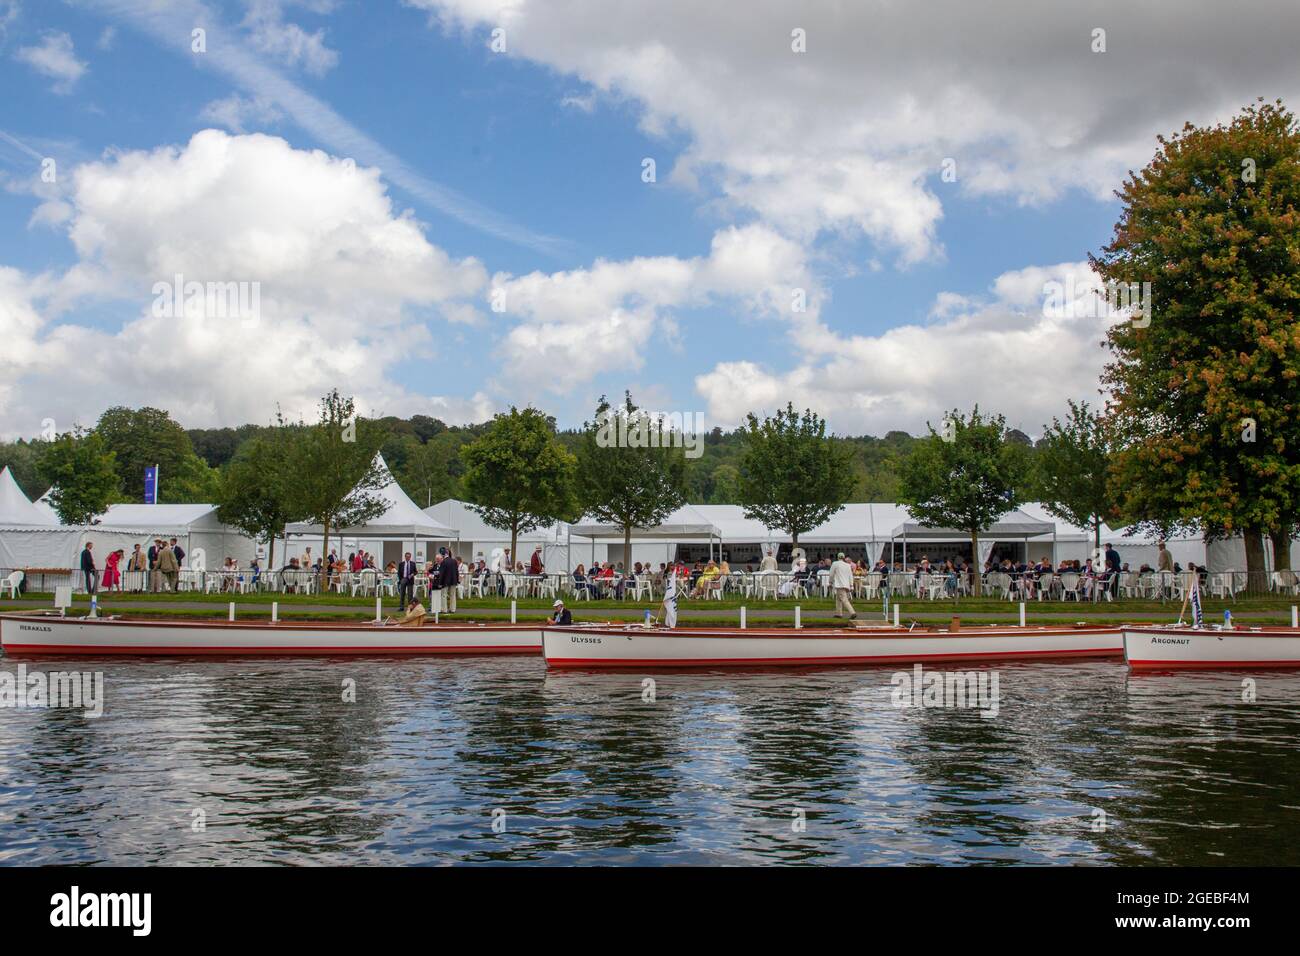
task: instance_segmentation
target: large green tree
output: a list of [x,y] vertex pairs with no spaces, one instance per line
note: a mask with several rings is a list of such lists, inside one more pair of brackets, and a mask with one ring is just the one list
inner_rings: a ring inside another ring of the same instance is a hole
[[114,455],[100,434],[80,428],[63,434],[44,446],[38,466],[41,477],[51,487],[49,502],[63,523],[73,525],[88,524],[104,513],[118,495],[119,481]]
[[575,490],[576,458],[556,440],[554,421],[530,406],[521,410],[512,407],[508,413],[496,415],[486,433],[460,450],[465,467],[462,485],[472,506],[489,526],[511,533],[511,560],[518,561],[517,536],[561,520],[571,520],[577,517],[577,500]]
[[1088,403],[1069,400],[1069,412],[1064,422],[1057,418],[1047,425],[1037,447],[1036,460],[1039,498],[1048,512],[1077,526],[1092,528],[1095,546],[1099,548],[1101,543],[1100,525],[1113,514],[1115,495],[1110,474],[1112,447],[1109,429],[1103,415],[1089,409]]
[[752,413],[747,416],[747,428],[742,432],[743,450],[739,465],[738,491],[745,516],[790,534],[794,546],[798,545],[800,535],[817,527],[843,508],[852,495],[857,483],[853,454],[839,442],[826,434],[826,422],[810,409],[797,413],[791,403],[786,408],[760,420]]
[[268,545],[267,570],[275,567],[275,538],[283,532],[286,525],[301,517],[293,509],[295,476],[292,457],[293,436],[282,420],[278,429],[245,442],[223,473],[217,498],[219,520],[240,530],[255,541],[266,541]]
[[1227,124],[1201,129],[1188,124],[1180,133],[1161,139],[1152,163],[1128,178],[1119,194],[1124,206],[1112,240],[1092,261],[1097,273],[1114,283],[1150,282],[1152,314],[1111,326],[1107,338],[1112,357],[1103,380],[1113,393],[1115,426],[1122,446],[1114,467],[1125,518],[1159,525],[1194,524],[1208,536],[1243,533],[1252,585],[1262,583],[1264,566],[1263,536],[1294,526],[1300,487],[1300,280],[1300,136],[1294,116],[1279,103],[1249,106]]
[[931,427],[929,437],[918,441],[902,464],[898,499],[918,521],[933,527],[957,529],[968,534],[971,546],[974,595],[980,594],[980,578],[978,539],[1001,516],[1021,504],[1029,470],[1027,451],[1021,443],[1007,440],[1007,430],[1003,416],[982,416],[977,405],[968,418],[955,409],[946,417],[941,435]]
[[[585,424],[578,456],[578,485],[580,502],[589,517],[598,522],[613,525],[623,530],[625,560],[630,560],[632,530],[653,528],[684,503],[685,459],[683,449],[664,442],[664,423],[637,407],[626,392],[623,406],[615,409],[602,395],[593,421]],[[652,434],[658,438],[653,444],[648,440]]]
[[385,441],[385,432],[376,422],[356,416],[353,398],[342,397],[336,388],[321,399],[318,422],[300,429],[292,440],[288,453],[289,482],[286,502],[288,511],[322,528],[322,558],[328,556],[331,531],[360,525],[384,513],[387,505],[377,492],[384,487],[389,476],[379,462],[379,450]]
[[165,503],[183,503],[213,500],[217,492],[218,479],[215,471],[195,453],[188,433],[165,410],[149,407],[137,409],[115,406],[105,411],[94,428],[115,456],[117,471],[125,500],[138,502],[144,498],[144,469],[155,465],[159,467],[159,501]]

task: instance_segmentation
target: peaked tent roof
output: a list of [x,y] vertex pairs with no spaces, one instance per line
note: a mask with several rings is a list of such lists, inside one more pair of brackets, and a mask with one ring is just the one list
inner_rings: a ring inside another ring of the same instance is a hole
[[49,513],[33,504],[19,486],[13,476],[9,467],[5,466],[0,472],[0,525],[16,525],[46,527],[59,524],[56,518],[52,520]]
[[[385,485],[375,494],[385,502],[386,507],[383,513],[361,525],[342,529],[331,529],[332,534],[343,534],[353,537],[363,537],[408,539],[413,536],[443,540],[455,540],[459,535],[458,531],[438,521],[420,509],[399,486],[381,455],[376,455],[376,462],[386,479]],[[292,535],[319,535],[324,531],[320,525],[296,523],[286,527],[286,533]]]

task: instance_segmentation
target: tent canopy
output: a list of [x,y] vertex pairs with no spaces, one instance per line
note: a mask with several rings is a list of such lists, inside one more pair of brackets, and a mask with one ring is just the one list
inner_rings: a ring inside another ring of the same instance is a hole
[[[441,523],[420,509],[399,486],[381,455],[376,455],[376,461],[386,481],[376,494],[386,505],[383,513],[359,526],[331,530],[331,534],[376,540],[410,540],[420,538],[451,541],[459,537],[458,530]],[[286,537],[320,537],[324,529],[320,524],[299,523],[289,524],[285,531]]]
[[33,504],[24,493],[15,480],[9,467],[5,466],[0,472],[0,525],[13,525],[47,527],[58,524],[57,519],[51,520],[49,512]]
[[[475,542],[510,541],[510,531],[490,527],[469,503],[454,499],[446,499],[422,511],[444,527],[456,528],[459,538],[463,541]],[[534,544],[554,544],[563,541],[563,524],[558,524],[519,534],[519,541]]]
[[[1055,530],[1055,523],[1038,520],[1019,510],[1014,510],[1002,516],[990,527],[980,532],[979,539],[987,540],[1026,539],[1043,536],[1051,536]],[[891,537],[922,541],[969,541],[970,533],[957,529],[929,527],[918,522],[913,519],[902,523],[892,530]]]
[[[653,528],[633,529],[632,536],[636,540],[657,539],[718,538],[721,530],[694,506],[687,504],[675,510],[661,523]],[[598,523],[593,520],[584,519],[570,527],[570,534],[591,539],[624,539],[624,530],[618,526]]]

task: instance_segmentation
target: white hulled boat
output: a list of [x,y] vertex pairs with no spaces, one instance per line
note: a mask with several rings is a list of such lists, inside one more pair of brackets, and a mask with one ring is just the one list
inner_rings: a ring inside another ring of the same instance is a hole
[[1120,627],[1080,625],[1029,627],[999,626],[961,627],[955,630],[927,630],[870,626],[829,629],[647,628],[641,625],[615,626],[579,626],[543,628],[543,651],[549,667],[590,669],[759,666],[764,667],[860,665],[926,662],[969,662],[1074,658],[1119,658],[1124,654]]
[[130,619],[117,617],[94,618],[23,614],[0,614],[0,644],[7,655],[316,655],[539,654],[541,642],[540,626],[464,622],[433,624],[417,627],[361,623],[188,621]]
[[1202,628],[1171,626],[1125,626],[1123,630],[1125,659],[1132,670],[1268,668],[1300,667],[1300,629],[1286,627]]

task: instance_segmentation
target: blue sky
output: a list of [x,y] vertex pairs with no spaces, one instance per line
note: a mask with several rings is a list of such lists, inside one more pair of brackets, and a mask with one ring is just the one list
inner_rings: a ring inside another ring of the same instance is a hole
[[[1124,26],[1112,48],[1096,52],[1089,22],[1016,4],[971,23],[958,3],[927,33],[894,3],[848,13],[835,4],[755,3],[743,20],[681,3],[436,0],[179,0],[162,13],[148,0],[0,0],[0,294],[13,354],[0,362],[0,434],[36,434],[43,419],[91,421],[110,403],[161,404],[190,427],[264,420],[276,403],[306,414],[314,398],[335,384],[374,411],[478,420],[513,403],[535,402],[569,425],[584,420],[597,394],[628,389],[659,410],[702,411],[717,425],[790,401],[816,406],[839,432],[917,431],[948,408],[981,401],[1032,433],[1070,398],[1095,398],[1102,325],[1086,316],[1052,320],[1041,314],[1042,281],[1075,274],[1109,236],[1119,209],[1110,193],[1126,170],[1150,159],[1156,133],[1227,113],[1256,94],[1286,94],[1286,54],[1247,32],[1219,38],[1224,57],[1189,65],[1186,54],[1204,41],[1100,4],[1096,20]],[[158,323],[149,287],[182,265],[200,281],[255,280],[275,305],[253,331]],[[1248,70],[1231,66],[1233,43],[1251,44],[1258,61]],[[359,183],[337,164],[349,156],[374,179]],[[190,24],[206,29],[207,51],[190,51]],[[41,158],[58,162],[57,183],[40,182]],[[792,312],[791,289],[804,288],[812,307]],[[492,290],[508,290],[509,307],[491,311]],[[655,159],[658,182],[642,182],[644,158]],[[807,50],[791,50],[792,29],[806,29]],[[506,51],[489,48],[495,28],[505,29]],[[939,175],[947,157],[956,160],[956,183]],[[274,265],[281,250],[294,250],[292,268]],[[193,136],[219,129],[201,150]],[[336,162],[313,167],[315,149]]]

